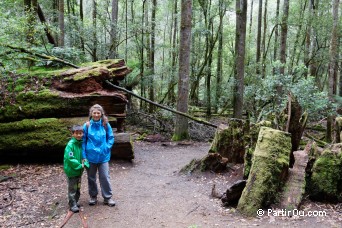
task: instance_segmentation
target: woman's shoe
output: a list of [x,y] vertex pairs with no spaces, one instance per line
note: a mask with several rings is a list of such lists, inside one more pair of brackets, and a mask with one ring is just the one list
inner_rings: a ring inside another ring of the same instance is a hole
[[115,202],[113,199],[109,198],[110,199],[104,199],[104,204],[110,206],[111,207],[115,206],[116,203]]
[[97,202],[97,198],[95,197],[90,197],[90,199],[88,203],[88,204],[92,206],[96,204]]

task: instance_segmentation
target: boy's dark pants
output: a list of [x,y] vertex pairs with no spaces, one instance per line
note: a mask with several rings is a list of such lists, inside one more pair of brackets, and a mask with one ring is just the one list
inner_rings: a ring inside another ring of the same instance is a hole
[[80,197],[81,180],[81,176],[77,177],[68,177],[68,194],[69,206],[72,207],[76,205]]

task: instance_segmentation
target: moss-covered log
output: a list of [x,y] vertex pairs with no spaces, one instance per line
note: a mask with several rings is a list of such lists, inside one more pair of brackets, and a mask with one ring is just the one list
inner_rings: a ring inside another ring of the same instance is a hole
[[[47,161],[53,160],[57,160],[61,161],[64,153],[64,149],[71,136],[70,127],[75,124],[84,124],[88,117],[79,118],[60,118],[26,119],[19,121],[7,123],[0,123],[0,155],[2,161],[11,160],[28,160],[30,159],[35,160],[39,159]],[[120,134],[115,133],[114,136],[117,137],[114,145],[112,149],[112,154],[113,158],[117,158],[130,160],[134,158],[133,145],[130,135],[122,133]]]
[[289,164],[289,158],[291,150],[291,137],[289,133],[265,127],[262,127],[260,130],[255,150],[252,161],[252,165],[246,186],[244,189],[238,204],[238,210],[242,213],[249,216],[256,216],[257,210],[268,206],[276,200],[279,192],[284,185],[287,176]]
[[245,142],[244,138],[247,130],[245,121],[238,119],[230,119],[228,125],[228,126],[221,124],[216,131],[215,136],[210,149],[209,148],[209,153],[219,153],[223,157],[228,158],[228,162],[233,163],[244,163],[245,147]]
[[77,69],[48,71],[34,71],[19,75],[11,74],[11,77],[3,79],[1,88],[4,93],[1,93],[0,122],[7,122],[33,118],[44,118],[67,117],[87,115],[89,108],[92,104],[97,103],[103,105],[107,113],[111,115],[117,115],[117,117],[124,117],[126,108],[127,99],[125,93],[117,90],[109,86],[105,81],[110,79],[114,84],[123,79],[130,70],[120,58],[115,60],[105,60],[89,64],[85,67]]
[[309,192],[310,198],[314,200],[323,201],[342,202],[342,143],[327,146],[321,154],[317,153],[315,154],[316,158],[312,168],[309,173],[312,175],[308,178],[308,182],[307,191]]

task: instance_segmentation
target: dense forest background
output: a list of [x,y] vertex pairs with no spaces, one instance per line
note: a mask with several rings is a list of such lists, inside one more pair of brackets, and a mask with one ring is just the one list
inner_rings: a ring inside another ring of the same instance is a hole
[[[110,0],[1,0],[0,5],[0,68],[2,80],[8,79],[13,72],[21,72],[22,68],[33,70],[39,67],[65,67],[45,57],[54,56],[74,64],[113,58],[123,58],[132,70],[125,80],[122,86],[152,101],[174,108],[182,112],[192,112],[202,109],[208,119],[216,115],[226,115],[237,118],[247,118],[252,122],[271,120],[281,126],[282,116],[290,98],[294,97],[308,115],[309,121],[326,121],[326,141],[333,141],[333,124],[341,105],[342,84],[341,75],[341,5],[339,0],[247,0],[162,0],[132,0],[128,1]],[[175,139],[187,138],[187,120],[177,116]],[[155,106],[142,102],[137,107],[150,113],[157,112]],[[3,90],[0,98],[4,100]],[[12,90],[21,90],[15,86]]]

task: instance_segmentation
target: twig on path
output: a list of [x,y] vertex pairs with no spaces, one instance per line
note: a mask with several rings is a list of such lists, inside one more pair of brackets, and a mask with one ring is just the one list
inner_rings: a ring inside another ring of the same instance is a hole
[[200,206],[199,204],[198,206],[194,208],[194,209],[187,213],[187,216],[191,213],[197,210]]
[[[80,211],[78,213],[82,223],[82,227],[84,228],[88,228],[88,225],[86,219],[86,215],[85,217],[83,213],[80,208]],[[70,210],[69,209],[67,214],[68,215],[66,215],[64,220],[61,226],[59,227],[61,228],[65,226],[70,219],[75,213]]]

